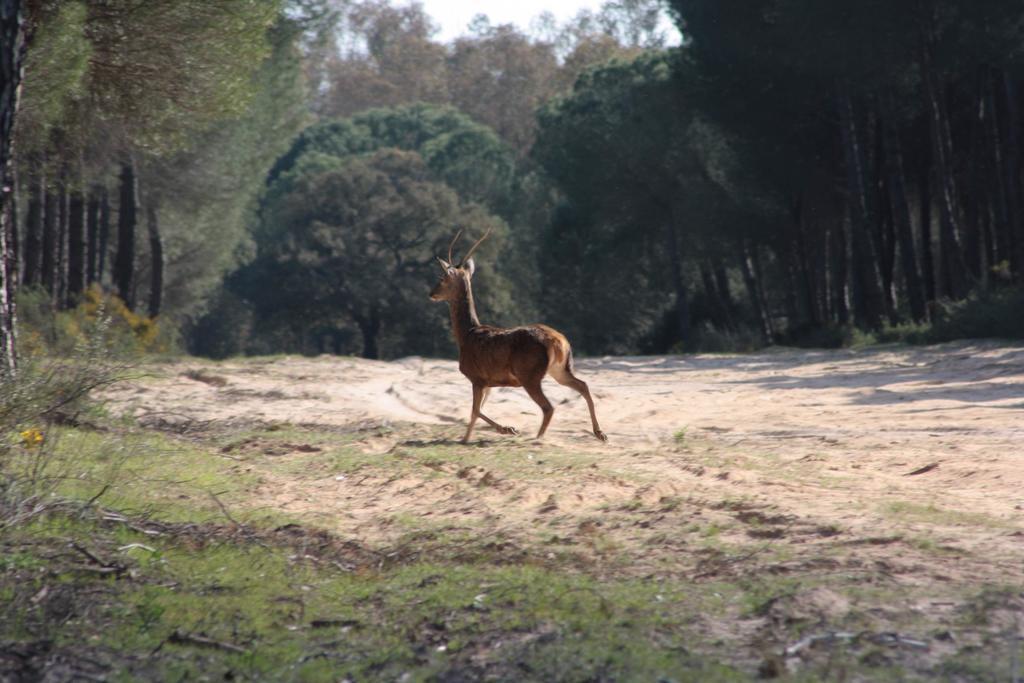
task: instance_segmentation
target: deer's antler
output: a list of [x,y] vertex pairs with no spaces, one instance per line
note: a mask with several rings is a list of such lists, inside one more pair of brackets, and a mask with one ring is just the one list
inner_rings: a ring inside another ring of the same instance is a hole
[[475,242],[460,263],[464,264],[467,262],[475,251],[480,245],[491,233],[492,229],[490,227],[485,234],[481,238]]
[[460,229],[452,241],[449,247],[448,254],[448,263],[454,265],[453,250],[462,233],[462,229]]

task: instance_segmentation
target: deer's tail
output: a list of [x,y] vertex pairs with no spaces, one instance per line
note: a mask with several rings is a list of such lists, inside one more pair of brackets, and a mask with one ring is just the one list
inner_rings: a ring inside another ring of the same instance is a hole
[[552,330],[551,338],[551,342],[548,348],[549,368],[563,368],[571,372],[572,370],[572,351],[571,346],[565,336],[556,331]]

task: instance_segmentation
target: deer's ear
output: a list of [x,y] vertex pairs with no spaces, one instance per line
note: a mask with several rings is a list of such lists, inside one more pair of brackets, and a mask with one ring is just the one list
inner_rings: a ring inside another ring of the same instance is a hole
[[451,265],[447,262],[439,257],[436,257],[441,266],[442,270],[446,273],[451,269]]
[[475,271],[475,261],[471,258],[462,266],[469,274],[472,277]]

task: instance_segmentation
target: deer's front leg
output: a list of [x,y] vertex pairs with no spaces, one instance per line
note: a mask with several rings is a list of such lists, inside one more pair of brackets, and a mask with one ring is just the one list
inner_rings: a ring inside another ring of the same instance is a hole
[[482,413],[482,408],[488,397],[490,392],[490,387],[484,387],[480,407],[479,417],[501,434],[506,435],[517,435],[520,433],[516,428],[508,426],[503,426]]
[[473,402],[471,414],[466,432],[461,443],[467,443],[471,437],[475,422],[479,416],[484,393],[484,386],[473,383]]

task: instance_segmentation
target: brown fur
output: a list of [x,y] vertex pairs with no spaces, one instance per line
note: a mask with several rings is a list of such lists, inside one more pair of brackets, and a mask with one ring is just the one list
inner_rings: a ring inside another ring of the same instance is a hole
[[513,428],[500,425],[483,414],[481,410],[491,387],[522,387],[541,408],[544,417],[537,438],[542,438],[555,411],[541,389],[542,379],[549,374],[557,381],[578,391],[586,400],[591,414],[593,433],[601,441],[607,440],[598,423],[588,385],[573,374],[571,346],[565,336],[549,326],[538,324],[512,328],[502,328],[481,324],[476,314],[471,282],[474,266],[471,260],[459,268],[445,264],[445,274],[430,295],[433,301],[448,301],[454,335],[458,345],[460,370],[473,384],[473,407],[464,442],[470,439],[477,416],[503,434],[519,433]]

